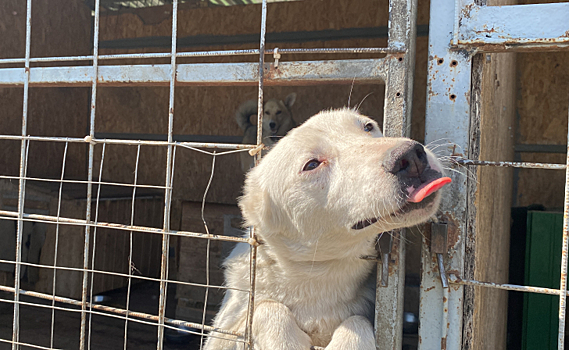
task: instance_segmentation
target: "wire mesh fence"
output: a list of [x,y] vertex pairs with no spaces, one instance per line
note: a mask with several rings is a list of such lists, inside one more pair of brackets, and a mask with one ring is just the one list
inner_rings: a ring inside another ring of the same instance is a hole
[[[237,50],[177,52],[178,1],[172,1],[171,49],[168,53],[99,54],[101,8],[110,4],[102,0],[96,0],[93,7],[92,54],[79,56],[32,57],[32,0],[26,0],[25,57],[0,59],[0,64],[24,67],[1,69],[0,79],[2,86],[18,86],[24,91],[20,134],[0,134],[0,141],[20,143],[18,174],[0,173],[4,193],[13,193],[13,207],[4,205],[0,213],[0,220],[15,226],[14,258],[0,259],[0,265],[13,273],[14,279],[0,285],[3,296],[0,303],[11,308],[12,334],[0,340],[14,349],[100,348],[104,341],[101,337],[100,321],[122,323],[123,348],[138,347],[128,334],[142,330],[154,333],[157,349],[165,348],[165,332],[171,330],[177,335],[186,333],[198,335],[200,347],[205,337],[231,336],[235,341],[251,347],[251,327],[255,290],[256,241],[254,227],[242,236],[230,236],[211,233],[204,215],[204,207],[217,162],[222,162],[225,155],[250,151],[259,160],[263,142],[262,128],[264,83],[295,82],[384,82],[387,78],[390,61],[403,62],[401,55],[385,59],[309,62],[278,62],[282,54],[403,54],[401,47],[311,48],[265,49],[267,1],[261,3],[260,48]],[[180,84],[211,84],[254,84],[258,85],[257,144],[176,141],[174,137],[175,89]],[[97,112],[99,92],[105,85],[126,86],[141,83],[168,86],[168,120],[165,140],[115,139],[97,137],[98,118]],[[212,242],[244,243],[250,246],[250,289],[237,291],[250,301],[246,331],[237,333],[208,326],[211,316],[210,305],[215,292],[229,288],[210,279]],[[29,132],[30,88],[48,86],[90,87],[88,134],[84,137],[48,136]],[[211,173],[203,194],[201,208],[202,230],[191,231],[175,230],[171,226],[176,157],[185,152],[194,152],[211,158]],[[205,250],[202,282],[179,280],[172,276],[171,243],[172,239],[198,239],[205,244],[196,244]],[[178,285],[200,289],[199,322],[190,322],[167,317],[168,297]],[[58,176],[28,175],[28,165],[35,149],[54,146],[60,151],[61,166]],[[131,181],[103,181],[108,159],[116,147],[124,147],[134,160]],[[148,148],[160,148],[165,154],[164,161],[153,165],[164,168],[162,184],[141,182],[141,159]],[[259,63],[190,65],[177,63],[179,58],[236,56],[258,55]],[[153,312],[139,312],[132,297],[134,288],[142,282],[152,283],[158,291]],[[70,153],[86,145],[86,179],[70,179]],[[171,63],[159,65],[102,65],[106,60],[167,58]],[[27,281],[39,270],[50,271],[43,293],[26,289]],[[43,252],[52,256],[49,264],[29,257],[29,246],[38,239],[45,241]],[[107,288],[119,286],[124,290],[125,304],[109,305],[102,283]],[[40,337],[30,337],[29,321],[31,315],[50,325],[47,332]],[[62,323],[77,323],[76,338],[61,339]],[[265,55],[273,55],[275,70],[269,70],[265,64]],[[111,265],[104,263],[116,253],[121,261]],[[151,6],[150,2],[139,2],[141,6]],[[35,210],[38,200],[42,209]],[[69,286],[69,280],[80,282]]]
[[[13,258],[0,260],[0,266],[14,272],[14,279],[0,284],[1,303],[10,307],[13,334],[0,340],[14,349],[25,348],[50,349],[65,347],[58,336],[59,318],[79,322],[71,347],[96,348],[103,340],[96,322],[102,318],[118,322],[124,340],[123,349],[135,347],[128,336],[134,324],[144,326],[143,331],[155,333],[156,349],[164,349],[165,331],[198,335],[200,345],[205,337],[231,336],[237,342],[250,346],[252,342],[251,316],[254,310],[256,247],[255,229],[251,228],[243,237],[211,233],[204,215],[204,207],[217,162],[222,162],[225,156],[238,152],[252,152],[259,160],[263,142],[262,129],[264,85],[301,83],[320,84],[361,81],[387,84],[385,123],[386,135],[403,136],[406,132],[410,107],[400,100],[409,98],[408,77],[401,72],[409,65],[409,48],[400,43],[414,44],[412,35],[397,27],[391,36],[388,47],[319,48],[266,48],[267,0],[262,2],[259,47],[251,49],[181,52],[177,48],[178,0],[172,1],[171,52],[157,53],[99,54],[100,9],[109,1],[94,1],[92,55],[32,58],[32,0],[26,0],[25,57],[0,59],[2,65],[23,64],[23,68],[0,68],[0,85],[23,88],[23,102],[20,135],[1,133],[0,142],[19,142],[20,157],[17,174],[0,173],[4,193],[14,193],[10,206],[5,198],[0,219],[14,226]],[[251,144],[176,141],[174,124],[176,87],[184,84],[206,85],[210,84],[253,85],[258,86],[257,143]],[[114,139],[97,137],[97,100],[100,88],[106,86],[127,86],[131,84],[150,84],[168,86],[168,118],[166,140]],[[211,281],[211,254],[215,242],[245,243],[250,247],[250,289],[238,291],[249,301],[246,332],[237,333],[208,326],[211,316],[209,307],[216,292],[229,288]],[[88,134],[82,137],[32,135],[28,130],[30,87],[47,86],[84,86],[90,88],[90,114]],[[201,205],[202,230],[175,230],[171,226],[176,159],[182,152],[196,152],[211,159],[210,176],[204,189]],[[171,239],[193,239],[201,241],[205,257],[201,282],[183,281],[171,276]],[[462,279],[454,274],[449,274],[449,283],[556,295],[560,295],[559,342],[563,343],[565,320],[568,198],[566,194],[561,287],[557,289],[499,284]],[[180,285],[199,288],[198,323],[167,317],[168,297],[173,291],[170,287]],[[45,144],[57,144],[61,155],[61,167],[57,178],[27,175],[31,149]],[[104,181],[105,158],[113,147],[127,147],[133,159],[132,181]],[[146,148],[161,148],[165,154],[163,162],[154,166],[164,168],[162,184],[146,183],[139,178],[142,154]],[[136,311],[131,298],[133,285],[140,282],[153,283],[158,291],[154,313]],[[306,62],[296,61],[278,62],[284,54],[387,54],[386,58]],[[39,309],[48,311],[41,321],[49,324],[49,331],[42,341],[35,344],[22,335],[23,322]],[[456,164],[467,166],[491,166],[567,170],[566,164],[491,162],[454,157]],[[76,146],[87,147],[86,179],[71,179],[67,176],[69,153]],[[113,278],[125,291],[125,307],[108,305],[98,289],[103,277]],[[179,58],[203,57],[251,56],[259,56],[259,63],[243,63],[179,64]],[[33,237],[45,240],[51,233],[51,264],[32,261]],[[121,252],[122,260],[120,269],[101,264],[107,245],[99,246],[104,240],[121,236],[121,241],[109,255]],[[47,292],[26,290],[25,283],[39,269],[51,271]],[[116,60],[133,59],[160,59],[169,59],[169,64],[141,65],[104,65],[100,63]],[[403,1],[394,1],[394,21],[407,17]],[[74,286],[61,285],[64,276],[72,276],[81,282]],[[395,305],[403,299],[400,292],[385,302]],[[402,322],[400,313],[388,322],[394,328]],[[274,63],[267,67],[264,56],[273,57]],[[112,216],[122,204],[123,217]],[[42,192],[40,188],[52,188],[51,197]],[[71,62],[85,65],[68,67],[60,64]],[[153,1],[140,1],[141,6],[151,6]],[[390,283],[389,288],[397,290],[398,283]],[[398,337],[396,330],[385,337]]]

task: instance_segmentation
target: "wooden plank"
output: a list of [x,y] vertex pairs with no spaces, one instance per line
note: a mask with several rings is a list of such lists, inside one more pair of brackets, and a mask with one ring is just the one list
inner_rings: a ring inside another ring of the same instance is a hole
[[[87,55],[91,52],[91,10],[79,1],[38,1],[32,5],[32,34],[31,53],[32,57]],[[28,134],[33,135],[84,137],[88,127],[89,101],[90,92],[88,88],[32,88],[29,95]],[[26,24],[26,3],[18,0],[2,0],[0,6],[0,58],[24,57]],[[55,178],[59,178],[64,145],[30,143],[28,175]],[[21,134],[22,118],[23,92],[22,88],[0,88],[0,119],[2,134]],[[67,166],[66,175],[76,178],[85,175],[85,145],[81,147],[69,146],[68,159],[74,159],[73,166]],[[19,142],[6,143],[2,142],[0,156],[0,169],[10,169],[11,176],[15,165],[19,164]],[[23,65],[10,65],[19,67]]]
[[[474,196],[475,219],[470,222],[469,236],[467,240],[467,255],[465,261],[465,269],[475,280],[503,283],[508,283],[510,216],[512,197],[512,169],[501,169],[490,167],[479,167],[470,170],[476,172],[477,186]],[[516,82],[515,78],[516,54],[507,54],[501,53],[478,56],[473,65],[473,103],[471,131],[475,138],[479,138],[479,150],[471,150],[471,157],[478,153],[478,159],[514,161],[514,143],[512,131],[515,125],[515,94]],[[468,286],[465,290],[465,334],[464,339],[465,349],[506,349],[507,323],[507,291]],[[488,1],[488,5],[505,5],[514,3],[509,0]]]
[[[179,261],[179,267],[177,279],[183,282],[188,282],[205,284],[206,280],[206,273],[209,273],[210,285],[220,286],[224,283],[223,270],[221,266],[222,261],[228,255],[234,244],[229,242],[215,241],[210,241],[209,272],[206,269],[207,240],[184,237],[180,237],[177,254]],[[241,235],[240,231],[234,225],[240,225],[241,221],[240,212],[237,206],[213,204],[206,204],[204,214],[210,233],[226,235],[230,234]],[[201,317],[190,319],[194,309],[202,309],[205,298],[205,287],[178,285],[176,293],[178,299],[176,311],[176,316],[189,321],[201,322]],[[182,230],[188,230],[196,232],[205,232],[201,214],[201,202],[183,202],[181,225]],[[215,310],[221,303],[225,290],[216,288],[210,288],[208,294],[208,310]],[[232,221],[230,225],[226,225],[228,220]]]

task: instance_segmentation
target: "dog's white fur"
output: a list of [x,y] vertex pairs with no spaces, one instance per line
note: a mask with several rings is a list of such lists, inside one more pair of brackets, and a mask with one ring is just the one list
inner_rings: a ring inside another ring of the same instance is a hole
[[[374,254],[374,241],[378,233],[424,222],[438,209],[440,194],[427,207],[405,212],[398,212],[407,202],[396,176],[382,169],[382,157],[388,149],[408,141],[407,139],[383,137],[376,122],[351,110],[343,109],[319,113],[297,128],[288,133],[247,176],[243,196],[239,203],[247,224],[257,228],[257,238],[262,244],[258,247],[253,332],[255,349],[262,350],[308,350],[312,346],[322,346],[328,349],[362,350],[375,348],[372,322],[374,295],[373,283],[366,283],[375,263],[359,258],[363,255]],[[247,321],[248,293],[228,289],[221,309],[214,321],[214,327],[244,333]],[[225,262],[227,287],[246,290],[250,287],[250,267],[249,246],[240,243]],[[213,331],[205,346],[205,350],[236,349],[243,347],[233,337]],[[360,230],[351,229],[354,224],[367,218],[380,218],[379,222]],[[303,171],[304,166],[311,158],[322,162],[315,170]],[[428,151],[428,159],[432,168],[440,172],[440,165],[434,156]],[[374,130],[367,132],[363,128],[370,122]]]
[[[266,147],[270,149],[276,144],[278,140],[287,134],[296,124],[293,118],[291,108],[294,104],[296,100],[296,93],[290,93],[284,100],[274,99],[270,99],[264,103],[263,127],[263,142]],[[250,120],[251,116],[257,116],[257,100],[249,100],[240,105],[235,114],[235,120],[244,133],[243,139],[243,143],[248,144],[257,144],[257,125],[252,124]],[[240,155],[242,170],[245,172],[254,166],[254,159],[246,152],[241,152]]]

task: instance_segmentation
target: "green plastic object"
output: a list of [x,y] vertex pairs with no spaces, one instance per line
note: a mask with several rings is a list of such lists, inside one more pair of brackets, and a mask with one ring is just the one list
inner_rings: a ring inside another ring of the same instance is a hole
[[[536,211],[529,211],[528,216],[525,268],[525,285],[559,289],[563,222],[563,213]],[[522,349],[527,350],[538,350],[557,349],[559,296],[531,293],[524,293],[524,311]]]

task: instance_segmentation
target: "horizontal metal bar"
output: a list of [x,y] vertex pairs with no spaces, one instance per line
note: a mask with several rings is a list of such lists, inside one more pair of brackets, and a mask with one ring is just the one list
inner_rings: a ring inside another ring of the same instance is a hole
[[562,164],[539,163],[521,162],[510,162],[490,161],[472,160],[459,157],[451,157],[449,161],[462,165],[468,165],[487,166],[506,167],[523,168],[538,169],[561,170],[565,170],[568,165]]
[[45,347],[28,343],[21,342],[17,341],[9,340],[0,338],[0,343],[4,343],[13,344],[19,345],[23,347],[28,347],[36,349],[49,350],[59,350],[56,348],[49,347]]
[[[166,231],[160,228],[146,227],[144,226],[128,225],[113,223],[87,221],[83,219],[77,219],[52,216],[36,214],[24,213],[22,221],[54,223],[80,226],[84,227],[86,226],[127,231],[179,236],[201,238],[215,240],[235,242],[243,242],[252,245],[258,245],[259,243],[255,240],[251,238],[238,237],[218,235],[185,231],[178,231],[174,230]],[[18,220],[18,212],[0,210],[0,219],[14,220]]]
[[[86,272],[98,274],[129,278],[148,281],[158,282],[162,279],[149,277],[141,275],[131,275],[124,273],[92,269],[88,269],[60,266],[47,265],[24,262],[20,262],[19,264],[31,267],[56,270]],[[173,280],[169,279],[168,282],[170,283],[188,286],[206,288],[211,288],[227,290],[231,290],[248,293],[250,291],[247,290],[219,285],[213,285],[196,283]],[[16,262],[12,260],[8,260],[0,259],[0,263],[16,265]]]
[[[59,183],[78,184],[105,185],[112,186],[144,188],[157,189],[165,189],[168,187],[156,185],[149,185],[139,184],[135,185],[130,183],[106,182],[102,181],[71,180],[52,179],[46,178],[24,177],[16,176],[0,175],[0,179],[15,180],[25,180],[43,182]],[[152,195],[155,197],[161,197],[163,193],[157,193]],[[73,198],[79,200],[84,198]],[[96,198],[91,200],[97,200]]]
[[[265,85],[291,84],[328,84],[332,82],[344,83],[361,82],[384,82],[390,57],[382,59],[282,62],[276,70],[273,65],[266,64]],[[211,85],[255,85],[258,81],[258,63],[211,63],[209,64],[181,64],[177,66],[176,83],[182,85],[206,86]],[[106,86],[135,85],[168,86],[170,77],[170,65],[132,65],[98,66],[98,85]],[[94,71],[93,67],[83,66],[71,67],[36,67],[30,68],[30,86],[88,86],[92,84]],[[0,72],[0,87],[23,86],[26,77],[24,68],[2,68]]]
[[[343,54],[347,53],[356,54],[374,54],[405,53],[401,49],[383,48],[368,48],[363,47],[359,48],[293,48],[279,49],[280,54]],[[225,50],[203,51],[181,52],[175,53],[175,57],[179,58],[200,57],[241,56],[254,55],[259,55],[259,49],[243,49],[239,50]],[[168,52],[163,53],[145,53],[121,54],[99,55],[97,60],[139,59],[148,59],[171,58],[172,54]],[[43,57],[31,58],[30,62],[34,63],[84,61],[89,61],[95,58],[89,55],[87,56],[72,56],[50,57]],[[7,59],[0,59],[0,64],[4,64],[25,63],[25,58],[11,58]],[[267,49],[264,54],[269,55],[274,54],[274,49]]]
[[515,152],[520,153],[552,153],[567,154],[567,145],[532,144],[516,144],[515,147]]
[[510,284],[503,284],[487,282],[483,282],[472,280],[464,280],[453,274],[449,274],[449,281],[451,284],[468,285],[482,287],[493,288],[507,290],[523,292],[535,293],[553,295],[560,295],[560,290],[556,289],[537,287],[516,285]]
[[[358,39],[369,39],[386,38],[388,34],[388,27],[366,27],[364,28],[350,28],[335,30],[305,31],[266,33],[266,39],[267,43],[301,43],[315,41],[324,41]],[[257,33],[255,34],[221,35],[204,35],[181,37],[177,39],[177,47],[213,46],[237,44],[237,45],[250,44],[258,44],[261,36]],[[109,49],[131,49],[155,47],[168,48],[171,46],[171,36],[157,36],[155,37],[150,37],[119,39],[115,40],[101,41],[98,47]],[[417,36],[428,36],[428,25],[417,25]]]
[[[0,135],[0,140],[24,140],[46,142],[58,142],[81,143],[111,144],[130,145],[163,146],[173,145],[188,148],[209,148],[218,149],[241,150],[248,150],[257,148],[257,145],[241,144],[206,143],[198,142],[174,142],[170,143],[166,141],[137,140],[119,139],[93,139],[88,136],[84,138],[55,137],[39,136],[4,135],[3,135]],[[220,156],[229,152],[225,152],[223,153],[216,153],[216,156]],[[206,153],[214,155],[213,153],[205,152]]]
[[[132,318],[118,314],[91,310],[87,310],[89,314],[97,315],[135,322],[140,324],[144,324],[152,326],[158,326],[155,322],[145,320],[141,318]],[[46,309],[80,313],[82,309],[75,309],[71,307],[66,307],[42,304],[30,302],[20,301],[19,300],[18,305],[22,305],[39,308],[44,308]],[[169,324],[165,324],[164,327],[175,330],[179,332],[201,335],[201,332],[193,331]],[[226,336],[213,335],[212,333],[209,333],[208,337],[227,339]],[[0,302],[16,304],[14,300],[9,300],[0,298]],[[232,341],[239,342],[245,342],[240,338],[233,338]],[[35,345],[26,345],[29,346],[44,349],[43,347],[39,347]],[[45,348],[52,350],[55,348]],[[235,335],[229,335],[233,337]]]
[[[215,143],[223,143],[227,144],[230,143],[238,144],[243,140],[243,136],[208,135],[207,135],[172,135],[174,142],[181,142],[204,143],[212,144]],[[108,139],[131,140],[160,141],[167,141],[168,137],[166,134],[154,134],[132,133],[97,133],[95,135],[96,139]]]
[[[150,314],[128,310],[97,304],[87,302],[88,307],[98,310],[120,315],[139,318],[145,320],[158,321],[158,317]],[[213,332],[235,336],[239,338],[244,338],[241,333],[225,330],[201,324],[168,318],[164,318],[164,322],[176,326],[182,326],[190,328],[202,329],[206,331]],[[80,307],[82,306],[82,301],[64,297],[54,296],[42,293],[19,289],[19,294],[46,300],[53,300],[57,302],[74,305]],[[15,293],[15,288],[0,285],[0,291],[3,291],[11,293]]]
[[463,10],[460,22],[458,45],[472,48],[473,45],[483,51],[536,50],[569,50],[569,3],[548,3],[543,4],[496,6],[467,6]]

